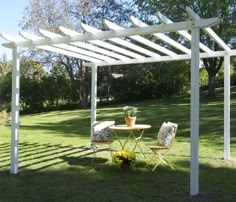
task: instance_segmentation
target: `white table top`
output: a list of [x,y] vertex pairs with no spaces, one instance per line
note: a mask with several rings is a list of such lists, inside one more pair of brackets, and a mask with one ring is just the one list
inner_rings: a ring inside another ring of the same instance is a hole
[[151,125],[143,124],[136,124],[132,127],[128,127],[128,126],[124,124],[125,125],[118,125],[110,126],[109,129],[114,130],[140,130],[147,129],[151,128]]

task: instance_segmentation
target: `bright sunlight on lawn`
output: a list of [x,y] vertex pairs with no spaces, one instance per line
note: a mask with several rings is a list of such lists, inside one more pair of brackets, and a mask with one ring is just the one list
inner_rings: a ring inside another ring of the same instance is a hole
[[[163,121],[170,121],[179,123],[173,148],[170,152],[168,160],[175,165],[175,171],[162,164],[153,172],[145,166],[145,162],[140,153],[136,153],[137,157],[136,165],[126,173],[121,172],[118,166],[110,165],[110,153],[106,151],[98,152],[94,167],[90,163],[92,156],[89,148],[90,128],[90,110],[57,111],[45,113],[21,116],[19,152],[19,174],[15,176],[9,174],[10,162],[10,127],[2,127],[0,137],[0,201],[129,201],[189,201],[194,200],[189,196],[190,162],[190,109],[189,96],[132,103],[140,109],[137,118],[137,123],[149,124],[153,127],[145,131],[142,143],[142,147],[147,157],[150,157],[149,151],[145,144],[156,141],[156,134]],[[215,101],[206,101],[202,94],[200,113],[200,133],[199,156],[200,192],[203,194],[196,199],[215,201],[232,201],[236,200],[235,188],[236,184],[236,147],[235,127],[236,115],[236,87],[232,90],[231,113],[231,161],[223,161],[224,148],[223,129],[223,100],[222,89],[218,90],[221,95]],[[98,109],[97,120],[115,120],[117,124],[124,124],[122,106],[115,105]],[[114,148],[119,149],[119,144],[115,141]],[[120,137],[125,138],[125,133]]]

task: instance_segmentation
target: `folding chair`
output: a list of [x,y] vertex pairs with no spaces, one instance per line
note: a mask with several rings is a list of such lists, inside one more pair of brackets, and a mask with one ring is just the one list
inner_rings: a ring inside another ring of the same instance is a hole
[[160,162],[162,162],[167,165],[174,169],[174,168],[165,158],[173,144],[173,143],[175,136],[177,130],[178,124],[170,122],[165,123],[164,121],[157,135],[157,143],[155,144],[148,144],[147,146],[152,150],[153,154],[149,161],[147,163],[148,166],[152,160],[156,157],[156,163],[152,170],[153,171],[156,169]]
[[97,122],[93,125],[92,129],[93,135],[91,141],[91,147],[93,151],[92,164],[93,166],[94,161],[95,156],[96,158],[96,152],[98,151],[97,146],[98,145],[105,144],[109,145],[109,149],[111,153],[111,159],[112,157],[112,150],[111,145],[113,142],[112,131],[108,128],[116,123],[114,122],[116,121],[100,121],[102,122]]

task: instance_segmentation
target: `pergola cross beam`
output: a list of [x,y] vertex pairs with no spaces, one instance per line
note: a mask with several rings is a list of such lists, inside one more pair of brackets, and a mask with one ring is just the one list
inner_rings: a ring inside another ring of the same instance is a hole
[[154,25],[143,28],[142,27],[130,28],[124,30],[110,31],[105,31],[94,34],[90,33],[85,34],[81,35],[69,36],[57,37],[52,39],[48,39],[30,40],[31,41],[26,40],[18,42],[13,42],[7,43],[2,45],[8,48],[21,47],[28,47],[26,48],[45,45],[51,45],[63,43],[82,42],[84,41],[95,40],[107,39],[117,37],[119,38],[124,37],[128,37],[134,35],[144,35],[156,33],[173,32],[175,32],[179,30],[189,30],[193,27],[197,27],[201,28],[213,26],[218,23],[219,23],[219,19],[217,17],[215,18],[203,19],[196,21],[191,21],[179,22],[170,24],[162,25]]

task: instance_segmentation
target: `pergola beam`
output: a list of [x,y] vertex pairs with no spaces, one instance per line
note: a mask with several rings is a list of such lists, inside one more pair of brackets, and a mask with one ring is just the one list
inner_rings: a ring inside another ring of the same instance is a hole
[[[106,61],[96,63],[97,66],[107,66],[118,65],[135,64],[148,63],[163,62],[168,61],[187,60],[191,60],[191,55],[187,54],[180,54],[176,56],[163,56],[155,58],[156,57],[146,58],[141,60],[137,59],[133,59],[125,60],[120,61],[120,60],[108,62]],[[200,58],[208,58],[219,57],[223,57],[227,54],[232,55],[236,55],[236,50],[232,50],[231,53],[229,53],[225,51],[218,51],[211,53],[200,53]],[[88,63],[85,63],[86,66],[92,66]]]
[[81,42],[86,41],[92,40],[107,39],[117,37],[127,37],[135,35],[144,35],[156,33],[173,32],[180,30],[184,30],[188,29],[189,30],[194,27],[209,27],[214,25],[218,23],[220,19],[216,18],[210,18],[208,19],[203,19],[193,22],[194,21],[179,22],[170,24],[162,25],[154,25],[147,27],[142,28],[144,27],[129,28],[125,30],[111,31],[102,31],[104,32],[94,34],[90,33],[81,35],[71,36],[66,36],[49,39],[29,40],[17,42],[4,43],[3,46],[8,48],[21,47],[29,47],[27,48],[38,46],[49,45],[53,45],[63,43]]

